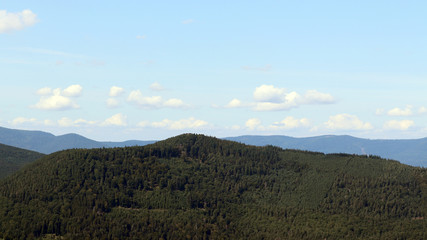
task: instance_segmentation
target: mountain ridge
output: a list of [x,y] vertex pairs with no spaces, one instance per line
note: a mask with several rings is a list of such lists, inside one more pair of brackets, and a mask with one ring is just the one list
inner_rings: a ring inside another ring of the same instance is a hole
[[427,138],[411,139],[369,139],[359,138],[348,135],[325,135],[319,136],[298,138],[286,136],[278,135],[263,136],[257,135],[242,135],[244,136],[229,137],[223,139],[231,140],[258,146],[272,145],[287,149],[295,149],[328,153],[342,153],[368,155],[376,155],[385,158],[393,159],[412,166],[427,166]]
[[0,143],[7,145],[30,150],[42,153],[47,154],[62,150],[76,148],[89,148],[116,147],[120,147],[138,145],[142,146],[148,144],[155,142],[156,141],[148,141],[130,140],[122,142],[101,142],[90,139],[75,133],[70,133],[62,135],[56,136],[50,133],[41,131],[25,130],[12,129],[0,127]]
[[[348,135],[325,135],[299,138],[281,135],[271,135],[267,136],[257,135],[244,135],[233,137],[225,137],[220,139],[230,140],[257,146],[273,145],[286,149],[295,149],[328,153],[346,153],[351,154],[374,155],[396,160],[409,165],[427,167],[427,138],[411,139],[367,139],[355,137]],[[56,136],[48,132],[11,129],[0,127],[0,143],[16,147],[30,150],[46,154],[49,154],[60,150],[76,148],[104,148],[134,146],[143,146],[157,141],[149,141],[131,140],[120,142],[99,142],[74,133]]]

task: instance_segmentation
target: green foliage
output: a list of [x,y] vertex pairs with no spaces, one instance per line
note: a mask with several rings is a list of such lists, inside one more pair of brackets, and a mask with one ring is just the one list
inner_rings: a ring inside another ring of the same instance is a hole
[[426,239],[427,187],[427,173],[425,169],[406,166],[394,161],[344,154],[325,154],[282,149],[270,146],[256,147],[199,135],[187,134],[143,147],[62,151],[44,157],[4,180],[0,184],[0,238],[11,239],[45,238],[50,239],[247,239]]
[[0,179],[5,177],[17,171],[26,164],[34,161],[44,156],[43,154],[6,145],[0,144]]

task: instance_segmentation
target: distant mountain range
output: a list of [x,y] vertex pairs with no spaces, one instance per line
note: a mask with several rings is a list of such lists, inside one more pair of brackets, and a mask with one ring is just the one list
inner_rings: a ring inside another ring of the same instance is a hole
[[229,137],[224,139],[240,142],[251,145],[261,146],[270,145],[277,146],[286,149],[295,149],[319,152],[328,153],[344,153],[364,155],[375,155],[384,158],[392,159],[400,161],[402,163],[414,166],[427,166],[427,138],[406,140],[375,140],[365,139],[344,135],[342,136],[330,135],[302,138],[296,138],[292,137],[275,135],[271,136],[248,136]]
[[[273,145],[286,149],[295,149],[327,153],[343,153],[365,155],[375,155],[384,158],[393,159],[409,165],[427,167],[427,138],[404,140],[374,140],[358,138],[346,135],[340,136],[334,135],[330,135],[302,138],[297,138],[277,135],[267,136],[245,135],[247,136],[228,137],[224,139],[257,146]],[[121,142],[100,142],[92,140],[77,134],[68,134],[57,136],[50,133],[39,131],[32,131],[11,129],[0,127],[0,143],[16,147],[30,150],[46,154],[49,154],[60,150],[76,148],[85,148],[89,149],[106,147],[143,146],[157,141],[145,141],[133,140]]]
[[39,131],[18,130],[0,127],[0,143],[16,147],[30,150],[46,154],[49,154],[60,150],[76,148],[85,148],[89,149],[93,148],[112,147],[139,146],[147,145],[156,141],[141,141],[133,140],[121,142],[100,142],[89,139],[77,134],[68,134],[57,136],[50,133]]

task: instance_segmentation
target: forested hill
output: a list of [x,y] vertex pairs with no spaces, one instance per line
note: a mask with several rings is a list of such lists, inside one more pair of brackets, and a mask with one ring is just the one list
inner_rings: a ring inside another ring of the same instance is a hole
[[0,182],[0,238],[11,239],[28,239],[36,237],[54,237],[61,236],[67,239],[427,239],[427,174],[426,170],[375,157],[340,154],[331,154],[286,150],[271,146],[256,147],[199,135],[185,134],[150,145],[139,147],[115,148],[84,150],[67,150],[51,154],[31,164]]
[[0,179],[5,177],[15,172],[26,164],[35,161],[45,155],[40,153],[9,146],[2,144],[0,144]]

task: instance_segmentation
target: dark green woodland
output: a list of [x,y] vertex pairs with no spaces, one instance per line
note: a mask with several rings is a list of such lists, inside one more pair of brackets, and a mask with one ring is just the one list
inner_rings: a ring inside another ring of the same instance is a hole
[[0,238],[7,239],[55,238],[60,239],[427,239],[427,169],[406,166],[395,161],[375,157],[341,154],[327,154],[283,149],[271,146],[257,147],[200,135],[186,134],[142,147],[108,148],[85,150],[66,150],[48,155],[26,166],[14,174],[0,181]]
[[25,165],[34,161],[45,155],[37,152],[36,152],[10,146],[2,144],[0,144],[0,179],[12,174],[17,171]]

